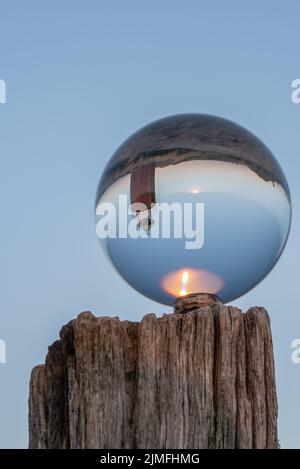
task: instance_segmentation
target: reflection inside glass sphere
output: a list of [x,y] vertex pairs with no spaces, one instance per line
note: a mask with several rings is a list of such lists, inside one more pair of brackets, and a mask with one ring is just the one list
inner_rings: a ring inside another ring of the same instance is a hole
[[288,236],[291,214],[289,190],[285,177],[275,158],[263,143],[247,130],[227,120],[212,116],[191,114],[169,117],[150,124],[134,134],[116,152],[108,164],[100,181],[96,199],[96,219],[97,233],[106,253],[122,277],[137,290],[152,299],[172,306],[177,297],[193,293],[216,293],[225,304],[242,295],[252,288],[268,274],[280,256]]

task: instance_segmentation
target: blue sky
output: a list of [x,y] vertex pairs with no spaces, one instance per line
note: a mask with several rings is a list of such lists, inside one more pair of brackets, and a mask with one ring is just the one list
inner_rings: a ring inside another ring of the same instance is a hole
[[234,303],[244,309],[256,305],[265,305],[271,316],[275,351],[280,418],[278,422],[282,447],[300,447],[300,407],[298,403],[300,392],[300,366],[291,362],[291,341],[300,337],[299,283],[300,187],[299,137],[300,106],[291,102],[291,81],[300,77],[299,46],[299,2],[252,1],[247,3],[235,1],[105,1],[12,1],[0,1],[0,76],[7,84],[7,103],[0,106],[0,208],[1,212],[0,315],[0,337],[7,343],[7,363],[0,366],[0,447],[26,447],[28,443],[27,426],[28,380],[33,366],[44,361],[48,346],[57,338],[61,326],[84,310],[91,310],[97,315],[108,314],[136,320],[148,312],[165,313],[169,308],[150,301],[128,287],[108,263],[96,238],[94,224],[94,198],[99,178],[106,163],[119,144],[134,131],[152,120],[172,114],[188,112],[203,112],[228,118],[248,128],[264,141],[279,160],[289,182],[293,201],[293,222],[289,242],[281,259],[270,275],[252,291]]

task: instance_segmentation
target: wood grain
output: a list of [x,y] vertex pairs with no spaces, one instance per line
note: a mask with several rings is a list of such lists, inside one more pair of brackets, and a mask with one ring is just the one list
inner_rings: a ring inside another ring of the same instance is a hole
[[158,318],[153,314],[146,315],[140,323],[125,321],[109,317],[96,317],[90,312],[82,313],[62,329],[59,340],[50,347],[45,364],[33,369],[30,384],[29,413],[29,448],[277,448],[277,405],[272,340],[268,313],[262,308],[252,308],[245,314],[235,307],[226,307],[220,303],[213,303],[182,314],[171,314]]

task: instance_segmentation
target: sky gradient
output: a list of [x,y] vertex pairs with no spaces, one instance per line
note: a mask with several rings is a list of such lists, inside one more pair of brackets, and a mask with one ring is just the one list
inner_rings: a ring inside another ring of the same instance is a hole
[[300,337],[299,285],[300,187],[299,134],[300,106],[291,102],[291,82],[300,76],[299,51],[299,2],[254,1],[248,4],[236,1],[168,1],[163,2],[74,0],[43,2],[30,0],[5,2],[0,0],[0,78],[5,80],[7,88],[7,104],[0,104],[0,207],[1,211],[0,316],[0,337],[7,343],[7,363],[0,366],[0,447],[27,447],[28,384],[31,368],[44,361],[48,345],[57,339],[60,328],[82,311],[90,310],[97,315],[118,315],[122,318],[138,320],[148,312],[163,313],[171,310],[143,297],[128,286],[111,267],[101,249],[95,233],[94,216],[94,199],[99,179],[106,163],[119,144],[137,129],[154,120],[172,114],[196,112],[218,115],[232,120],[246,127],[264,141],[280,162],[289,183],[293,204],[293,222],[289,241],[280,262],[262,283],[234,304],[244,309],[257,305],[266,307],[271,315],[276,365],[279,406],[279,436],[282,447],[300,447],[300,366],[291,362],[291,341]]

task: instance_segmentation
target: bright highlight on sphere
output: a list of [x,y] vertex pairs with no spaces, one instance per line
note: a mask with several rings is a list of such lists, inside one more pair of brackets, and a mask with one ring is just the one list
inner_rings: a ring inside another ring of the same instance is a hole
[[[240,297],[261,281],[271,270],[281,255],[288,237],[291,218],[291,203],[288,185],[282,170],[269,149],[254,135],[239,125],[219,117],[197,114],[188,114],[168,117],[149,124],[134,134],[121,145],[106,166],[98,187],[96,199],[96,220],[97,232],[104,250],[119,273],[131,286],[146,296],[161,303],[172,305],[177,297],[193,293],[214,293],[225,303]],[[110,226],[107,237],[101,236],[105,223]],[[115,213],[110,211],[103,215],[108,205],[114,207]]]

